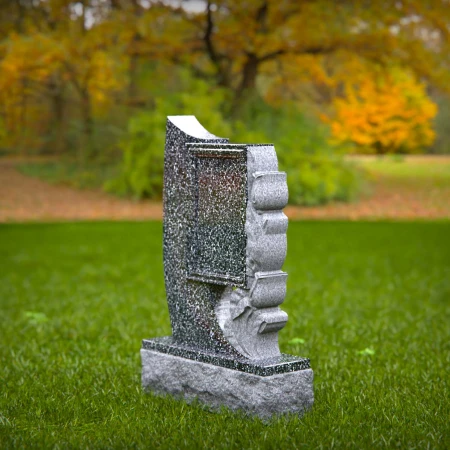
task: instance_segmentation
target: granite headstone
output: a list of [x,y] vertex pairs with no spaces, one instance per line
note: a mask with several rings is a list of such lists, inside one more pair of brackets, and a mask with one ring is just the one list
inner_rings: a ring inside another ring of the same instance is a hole
[[288,199],[286,173],[278,171],[277,157],[273,144],[230,144],[227,139],[218,138],[204,129],[194,116],[169,116],[167,123],[164,162],[164,181],[163,202],[164,206],[163,239],[165,283],[173,336],[143,340],[141,352],[143,368],[142,383],[146,390],[182,397],[188,400],[196,399],[213,408],[224,406],[267,418],[273,415],[287,412],[302,413],[313,404],[313,373],[308,359],[279,353],[278,332],[285,326],[288,316],[279,307],[285,298],[287,274],[281,270],[287,251],[286,233],[288,222],[282,210]]

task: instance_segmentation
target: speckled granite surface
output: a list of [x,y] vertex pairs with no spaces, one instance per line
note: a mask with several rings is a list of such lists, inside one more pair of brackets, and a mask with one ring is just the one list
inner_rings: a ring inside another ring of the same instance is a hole
[[282,210],[289,200],[285,172],[279,172],[275,147],[271,144],[230,144],[227,139],[218,138],[204,129],[194,116],[169,116],[167,122],[164,161],[164,183],[163,200],[164,208],[163,237],[164,271],[168,306],[172,328],[172,336],[144,340],[141,352],[143,367],[142,383],[146,389],[199,400],[213,407],[223,405],[265,417],[271,414],[286,412],[302,412],[313,403],[312,371],[307,358],[281,354],[278,343],[278,333],[286,324],[288,317],[280,308],[286,294],[287,273],[282,271],[287,249],[286,233],[288,221]]
[[289,413],[301,415],[312,406],[314,400],[313,387],[313,373],[312,369],[307,369],[264,377],[253,374],[226,368],[158,352],[152,350],[142,349],[141,354],[143,366],[142,377],[143,388],[157,394],[168,394],[187,401],[197,400],[215,410],[223,406],[233,410],[237,410],[266,419],[278,415]]

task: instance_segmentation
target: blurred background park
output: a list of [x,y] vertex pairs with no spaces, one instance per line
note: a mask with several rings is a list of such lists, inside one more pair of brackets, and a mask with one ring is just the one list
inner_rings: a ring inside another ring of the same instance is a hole
[[0,221],[114,218],[161,218],[162,169],[166,115],[193,114],[211,132],[235,142],[274,142],[282,169],[288,172],[291,217],[380,218],[450,218],[450,5],[447,0],[357,1],[221,0],[217,1],[83,0],[12,0],[0,2]]
[[[234,448],[238,449],[293,448],[450,448],[450,256],[450,0],[0,0],[0,343],[0,448]],[[289,417],[265,423],[228,412],[211,414],[200,406],[142,394],[139,351],[141,339],[171,334],[163,275],[161,200],[166,116],[193,114],[208,131],[236,142],[275,143],[281,170],[287,171],[290,196],[287,258],[283,268],[289,275],[284,309],[290,320],[279,336],[281,352],[309,357],[314,373],[315,407],[303,418]]]

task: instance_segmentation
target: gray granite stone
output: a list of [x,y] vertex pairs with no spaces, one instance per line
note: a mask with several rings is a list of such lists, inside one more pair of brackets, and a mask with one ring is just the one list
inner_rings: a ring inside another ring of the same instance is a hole
[[168,394],[191,401],[196,399],[213,409],[218,409],[223,406],[235,410],[241,410],[250,415],[255,415],[265,419],[281,414],[288,413],[302,414],[312,406],[314,400],[313,389],[313,373],[311,369],[307,369],[264,377],[249,373],[213,365],[141,348],[141,354],[143,366],[142,377],[142,383],[144,388],[157,394]]
[[216,137],[203,128],[194,116],[170,116],[167,121],[164,163],[164,180],[163,203],[164,207],[163,236],[164,272],[168,306],[173,336],[143,340],[143,384],[147,389],[191,397],[196,396],[202,401],[213,406],[225,405],[233,409],[238,408],[261,416],[290,411],[301,412],[312,403],[312,372],[307,358],[281,354],[278,343],[278,333],[287,323],[288,315],[279,308],[286,295],[287,274],[282,271],[287,249],[286,235],[288,220],[282,211],[288,200],[286,173],[279,172],[275,147],[271,144],[230,144],[227,139]]
[[[190,149],[187,144],[204,143],[214,149],[214,144],[226,144],[229,140],[216,137],[203,128],[194,116],[170,116],[167,122],[165,151],[164,155],[163,224],[163,247],[165,284],[173,337],[178,342],[212,351],[239,356],[239,352],[227,341],[217,322],[213,305],[219,300],[224,285],[208,282],[215,275],[203,280],[201,274],[195,274],[196,268],[206,266],[201,262],[192,262],[193,256],[203,252],[195,246],[200,242],[196,237],[198,199],[196,195],[198,174],[196,163],[199,158]],[[246,177],[245,168],[236,167],[236,171]],[[243,224],[240,233],[245,234]]]
[[197,348],[207,352],[223,353],[237,358],[242,357],[257,359],[279,356],[278,331],[284,327],[289,317],[278,308],[285,298],[287,274],[281,270],[286,255],[287,245],[286,237],[287,219],[281,210],[287,204],[288,194],[285,172],[279,172],[275,148],[270,144],[230,144],[227,139],[218,138],[203,128],[193,116],[170,116],[167,121],[164,175],[164,261],[166,292],[174,339],[177,343]]

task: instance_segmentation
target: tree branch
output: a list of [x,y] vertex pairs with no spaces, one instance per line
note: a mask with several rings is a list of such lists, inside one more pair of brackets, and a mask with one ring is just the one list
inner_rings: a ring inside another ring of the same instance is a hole
[[264,1],[261,6],[257,9],[256,16],[256,22],[258,23],[260,31],[264,33],[268,32],[267,31],[267,26],[266,22],[268,10],[268,2]]
[[299,49],[279,49],[272,52],[266,54],[258,58],[259,63],[274,59],[278,58],[277,57],[291,53],[292,54],[299,55],[303,54],[314,55],[330,54],[339,48],[340,46],[336,45],[336,46],[325,47],[321,46],[315,46]]
[[262,56],[263,57],[258,58],[259,62],[264,62],[269,60],[274,59],[287,53],[287,50],[283,49],[279,49],[279,50],[274,51]]
[[206,46],[207,52],[211,60],[220,71],[220,58],[215,49],[212,40],[214,25],[212,14],[211,2],[212,1],[208,0],[207,4],[206,19],[207,19],[205,32],[203,38]]

